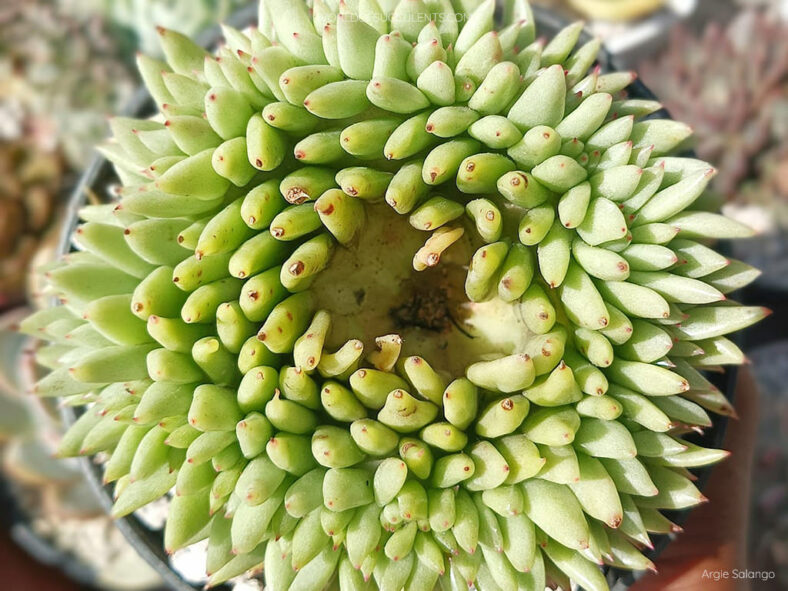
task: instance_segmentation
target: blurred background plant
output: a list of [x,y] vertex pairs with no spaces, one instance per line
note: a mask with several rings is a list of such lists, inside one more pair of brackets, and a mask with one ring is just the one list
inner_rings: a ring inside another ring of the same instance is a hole
[[106,134],[105,116],[122,108],[136,85],[128,57],[117,44],[110,25],[94,14],[66,10],[60,2],[41,0],[20,2],[3,2],[0,6],[0,68],[2,84],[0,129],[3,142],[27,142],[33,149],[62,155],[68,167],[81,168],[90,161],[94,141]]
[[160,26],[176,29],[186,34],[193,35],[225,19],[231,12],[247,3],[247,0],[58,0],[71,14],[90,14],[99,15],[117,27],[123,29],[130,38],[123,41],[148,54],[159,54],[160,50],[155,27]]
[[27,313],[22,307],[0,317],[0,462],[5,479],[4,488],[11,501],[4,503],[5,518],[11,520],[11,532],[15,540],[41,558],[56,563],[81,582],[112,590],[139,590],[160,587],[160,577],[125,541],[121,533],[107,515],[84,476],[78,462],[59,459],[53,455],[62,433],[57,403],[25,395],[36,371],[32,357],[30,340],[9,329]]
[[738,13],[729,23],[710,23],[700,35],[685,26],[673,31],[665,51],[642,64],[638,73],[674,116],[693,125],[698,156],[715,164],[720,171],[713,182],[714,188],[726,201],[739,205],[755,205],[762,209],[763,219],[759,221],[759,228],[766,231],[788,227],[788,41],[788,26],[774,11],[778,5],[773,2],[771,7],[751,8]]

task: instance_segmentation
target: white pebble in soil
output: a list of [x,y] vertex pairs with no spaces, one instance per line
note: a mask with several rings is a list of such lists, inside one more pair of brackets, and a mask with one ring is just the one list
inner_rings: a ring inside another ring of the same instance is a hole
[[175,552],[170,558],[170,563],[173,569],[185,580],[190,583],[197,584],[204,583],[208,580],[205,571],[205,567],[207,555],[208,540],[207,539]]
[[162,497],[146,505],[134,512],[134,514],[144,525],[150,529],[158,531],[163,529],[165,525],[169,509],[169,497]]

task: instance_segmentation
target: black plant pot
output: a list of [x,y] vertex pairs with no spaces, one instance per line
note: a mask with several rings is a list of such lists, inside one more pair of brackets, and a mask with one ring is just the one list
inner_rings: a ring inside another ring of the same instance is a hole
[[[133,514],[117,521],[118,527],[143,558],[147,560],[161,575],[165,582],[175,591],[192,591],[200,588],[185,581],[171,566],[164,549],[162,532],[151,530]],[[60,244],[60,252],[65,253],[71,249],[70,237],[78,222],[78,209],[85,204],[85,196],[90,193],[108,201],[111,199],[111,188],[119,182],[109,161],[103,158],[97,158],[85,173],[71,198]],[[564,20],[548,10],[534,6],[534,14],[538,31],[549,39],[566,24]],[[86,476],[99,494],[108,511],[113,503],[110,488],[102,485],[101,467],[86,458],[82,461]],[[687,437],[695,443],[714,448],[721,448],[727,425],[726,417],[718,417],[713,426],[701,436]],[[621,591],[627,588],[638,578],[639,574],[606,566],[606,575],[612,591]],[[154,114],[155,107],[145,89],[141,89],[127,109],[127,116],[145,117]],[[736,372],[734,368],[725,374],[712,374],[708,377],[726,396],[732,403],[736,382]],[[242,29],[256,20],[255,5],[240,10],[227,21],[231,24]],[[653,100],[657,99],[641,81],[637,80],[628,89],[630,97]],[[674,536],[655,536],[653,549],[644,553],[653,560],[664,550]],[[217,46],[221,36],[218,26],[200,39],[205,47]],[[615,60],[603,50],[600,55],[599,64],[603,71],[618,70]],[[680,524],[686,520],[689,510],[666,513],[671,520]],[[711,468],[693,470],[698,477],[698,484],[701,488],[708,478]],[[79,410],[69,407],[63,411],[67,423],[71,423],[77,418]],[[653,118],[666,118],[670,115],[664,109],[652,115]],[[590,33],[584,32],[580,40],[581,44],[591,39]],[[216,589],[230,589],[227,585]]]

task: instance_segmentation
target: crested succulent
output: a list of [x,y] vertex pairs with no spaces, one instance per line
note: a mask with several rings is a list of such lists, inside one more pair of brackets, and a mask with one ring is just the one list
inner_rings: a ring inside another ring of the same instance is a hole
[[511,0],[496,26],[493,1],[379,0],[262,1],[258,29],[225,29],[226,43],[212,56],[176,31],[159,30],[166,63],[140,56],[140,71],[161,113],[150,119],[112,119],[113,139],[100,149],[119,173],[118,203],[85,207],[73,240],[78,249],[44,270],[50,290],[63,304],[28,317],[21,329],[51,342],[39,350],[39,362],[52,370],[34,390],[87,408],[62,441],[61,455],[106,453],[105,481],[114,484],[114,515],[124,516],[173,490],[164,539],[169,553],[207,537],[210,586],[262,566],[271,590],[370,589],[544,589],[547,580],[567,588],[570,580],[589,590],[607,589],[600,564],[639,570],[655,566],[640,552],[652,535],[678,530],[659,510],[688,508],[704,500],[688,469],[721,460],[728,452],[693,445],[684,435],[711,425],[709,413],[733,415],[733,408],[702,371],[742,362],[743,354],[725,335],[760,320],[768,311],[727,300],[725,295],[755,279],[758,271],[714,252],[709,241],[749,236],[747,227],[695,205],[716,170],[702,161],[675,155],[691,129],[672,120],[647,118],[660,104],[626,97],[633,73],[599,71],[595,39],[578,46],[582,25],[567,26],[548,43],[538,41],[530,8],[524,0]]

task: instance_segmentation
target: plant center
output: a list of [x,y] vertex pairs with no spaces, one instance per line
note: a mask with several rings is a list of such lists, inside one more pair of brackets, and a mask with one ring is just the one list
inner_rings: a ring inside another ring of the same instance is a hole
[[367,352],[374,350],[376,337],[397,333],[403,340],[403,356],[416,355],[426,358],[433,367],[454,377],[464,375],[466,367],[474,362],[524,350],[529,335],[517,303],[511,304],[494,297],[485,303],[468,302],[464,287],[468,264],[477,245],[472,243],[473,232],[469,230],[445,252],[436,266],[418,272],[413,269],[413,256],[424,243],[427,234],[413,228],[406,217],[398,214],[385,204],[365,204],[366,221],[356,241],[348,247],[337,247],[328,266],[317,278],[312,288],[322,307],[331,313],[333,323],[327,347],[336,347],[353,338],[363,341]]

